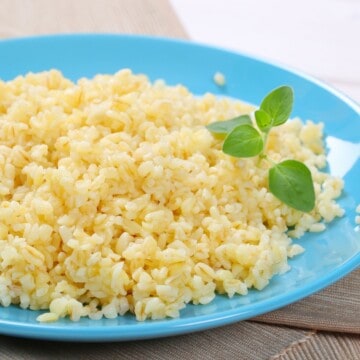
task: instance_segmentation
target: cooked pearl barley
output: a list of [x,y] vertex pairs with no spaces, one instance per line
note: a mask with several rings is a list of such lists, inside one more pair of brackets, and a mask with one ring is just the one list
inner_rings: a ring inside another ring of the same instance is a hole
[[[295,119],[273,129],[269,135],[268,150],[271,157],[277,161],[293,158],[304,161],[312,171],[316,194],[316,207],[308,215],[289,208],[274,197],[267,189],[267,167],[259,166],[256,158],[234,159],[221,152],[221,141],[206,129],[204,125],[251,112],[252,107],[238,102],[208,94],[196,98],[183,86],[167,86],[162,80],[151,84],[144,75],[135,75],[125,69],[113,75],[99,75],[92,79],[80,79],[75,85],[56,70],[19,77],[6,83],[0,81],[0,197],[0,305],[19,304],[22,308],[49,309],[37,319],[47,323],[67,316],[74,322],[85,316],[91,319],[112,318],[133,312],[138,320],[177,317],[187,303],[204,304],[211,302],[218,292],[230,296],[245,295],[249,288],[263,289],[274,275],[289,270],[287,259],[304,251],[300,245],[292,243],[290,236],[299,237],[307,231],[323,231],[327,222],[344,213],[334,200],[341,192],[344,182],[318,170],[327,164],[322,140],[323,125]],[[225,86],[225,75],[216,73],[213,80],[220,86]]]
[[216,72],[214,75],[213,79],[216,84],[216,85],[220,86],[224,86],[226,84],[226,80],[224,74],[220,72]]

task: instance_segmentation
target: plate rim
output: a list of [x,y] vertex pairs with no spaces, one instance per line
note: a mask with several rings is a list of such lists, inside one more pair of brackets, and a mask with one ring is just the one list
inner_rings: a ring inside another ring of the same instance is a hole
[[173,38],[164,36],[140,34],[136,34],[105,32],[75,32],[73,33],[64,33],[44,34],[6,38],[0,38],[0,47],[2,43],[13,43],[27,41],[55,39],[78,38],[96,37],[101,38],[115,38],[133,39],[151,41],[158,41],[168,43],[179,43],[177,44],[193,47],[199,47],[210,50],[215,50],[233,55],[235,54],[245,58],[259,62],[289,72],[313,83],[334,95],[342,100],[360,115],[360,103],[346,94],[341,90],[330,84],[325,80],[310,74],[294,66],[261,56],[252,54],[244,51],[240,51],[223,46],[209,44],[199,41],[189,39]]
[[[161,320],[150,320],[129,325],[102,325],[96,326],[96,320],[93,326],[86,327],[78,326],[58,326],[54,323],[48,324],[34,324],[1,319],[1,306],[0,310],[0,334],[10,335],[47,340],[70,341],[96,341],[100,342],[137,340],[177,335],[219,327],[264,314],[301,300],[333,284],[360,266],[360,250],[343,263],[324,275],[299,288],[293,289],[285,293],[281,293],[264,300],[246,305],[248,311],[239,313],[239,307],[213,314],[200,315],[190,318],[181,318]],[[312,76],[286,65],[257,56],[234,50],[195,41],[158,36],[130,34],[102,33],[65,33],[63,34],[51,34],[0,39],[0,49],[3,43],[17,43],[55,39],[70,40],[76,38],[107,38],[152,41],[184,45],[189,47],[193,47],[219,51],[234,55],[243,57],[250,61],[256,61],[288,72],[304,79],[332,94],[360,115],[360,105],[343,92]]]

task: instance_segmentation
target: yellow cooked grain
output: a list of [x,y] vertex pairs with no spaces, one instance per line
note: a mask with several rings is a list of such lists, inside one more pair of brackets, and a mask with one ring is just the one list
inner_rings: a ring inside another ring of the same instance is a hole
[[23,308],[49,309],[37,319],[45,323],[68,315],[74,322],[84,315],[92,319],[112,318],[130,311],[140,320],[179,316],[179,311],[188,303],[205,304],[213,300],[215,293],[238,294],[245,295],[249,287],[264,288],[273,275],[289,270],[287,259],[303,251],[300,245],[293,245],[290,236],[299,237],[306,231],[323,231],[325,224],[344,213],[334,199],[340,195],[343,182],[320,171],[326,162],[322,140],[323,125],[295,119],[273,130],[269,137],[268,151],[275,161],[291,158],[304,161],[311,170],[315,182],[316,206],[311,213],[305,214],[290,208],[278,201],[267,189],[267,164],[257,165],[257,159],[234,159],[222,153],[220,140],[212,136],[204,125],[250,112],[252,108],[237,101],[218,99],[210,94],[195,98],[184,86],[166,86],[161,80],[151,84],[145,76],[132,74],[130,70],[123,70],[113,75],[99,75],[92,79],[81,79],[76,84],[63,77],[60,72],[53,70],[0,83],[0,301],[3,306],[18,304]]
[[221,86],[219,87],[225,86],[226,82],[226,79],[224,74],[220,72],[216,72],[213,77],[213,79],[216,85]]

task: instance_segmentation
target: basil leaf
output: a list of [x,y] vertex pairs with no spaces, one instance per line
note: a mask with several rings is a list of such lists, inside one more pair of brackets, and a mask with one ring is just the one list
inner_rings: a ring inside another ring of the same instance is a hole
[[315,207],[315,193],[311,173],[307,166],[298,161],[292,160],[286,160],[272,167],[269,172],[269,187],[271,192],[280,200],[291,207],[304,212],[309,212]]
[[252,123],[251,119],[249,115],[242,115],[232,119],[223,121],[218,121],[210,124],[205,127],[211,132],[215,134],[222,135],[226,135],[231,132],[234,128],[240,125],[247,124],[251,125]]
[[264,146],[262,137],[258,131],[251,125],[246,124],[244,125],[240,125],[233,129],[226,137],[222,147],[223,152],[229,155],[236,157],[252,157],[258,155],[262,151]]
[[260,109],[256,111],[255,112],[255,117],[258,128],[263,132],[268,132],[271,128],[273,124],[273,120],[270,115],[266,112]]
[[259,108],[267,113],[268,113],[273,120],[273,126],[278,126],[286,122],[290,116],[292,110],[294,98],[292,88],[287,86],[282,86],[270,92],[263,100]]

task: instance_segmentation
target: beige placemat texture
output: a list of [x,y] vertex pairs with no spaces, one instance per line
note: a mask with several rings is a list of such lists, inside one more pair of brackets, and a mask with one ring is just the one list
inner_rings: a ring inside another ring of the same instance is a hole
[[[37,341],[0,336],[0,359],[9,359],[123,359],[242,359],[251,360],[272,359],[276,360],[325,359],[345,359],[356,360],[360,358],[360,269],[329,288],[304,300],[274,312],[258,317],[252,321],[242,322],[220,328],[192,334],[162,339],[122,343],[94,344],[78,344]],[[0,0],[0,38],[56,33],[90,32],[133,33],[186,38],[187,35],[167,0]],[[317,332],[316,330],[336,331],[341,333]]]
[[209,360],[220,359],[259,360],[267,359],[278,360],[328,359],[333,360],[358,360],[360,352],[360,335],[351,334],[347,335],[332,333],[320,333],[292,328],[251,322],[240,322],[233,325],[197,333],[167,338],[129,342],[105,343],[78,343],[74,344],[44,341],[38,341],[0,336],[0,353],[3,360],[11,359],[26,360],[30,359],[103,360],[113,359],[134,360],[138,359],[175,360],[194,359]]
[[145,34],[177,37],[187,37],[186,32],[180,24],[168,0],[0,0],[0,38],[56,33],[92,32]]

